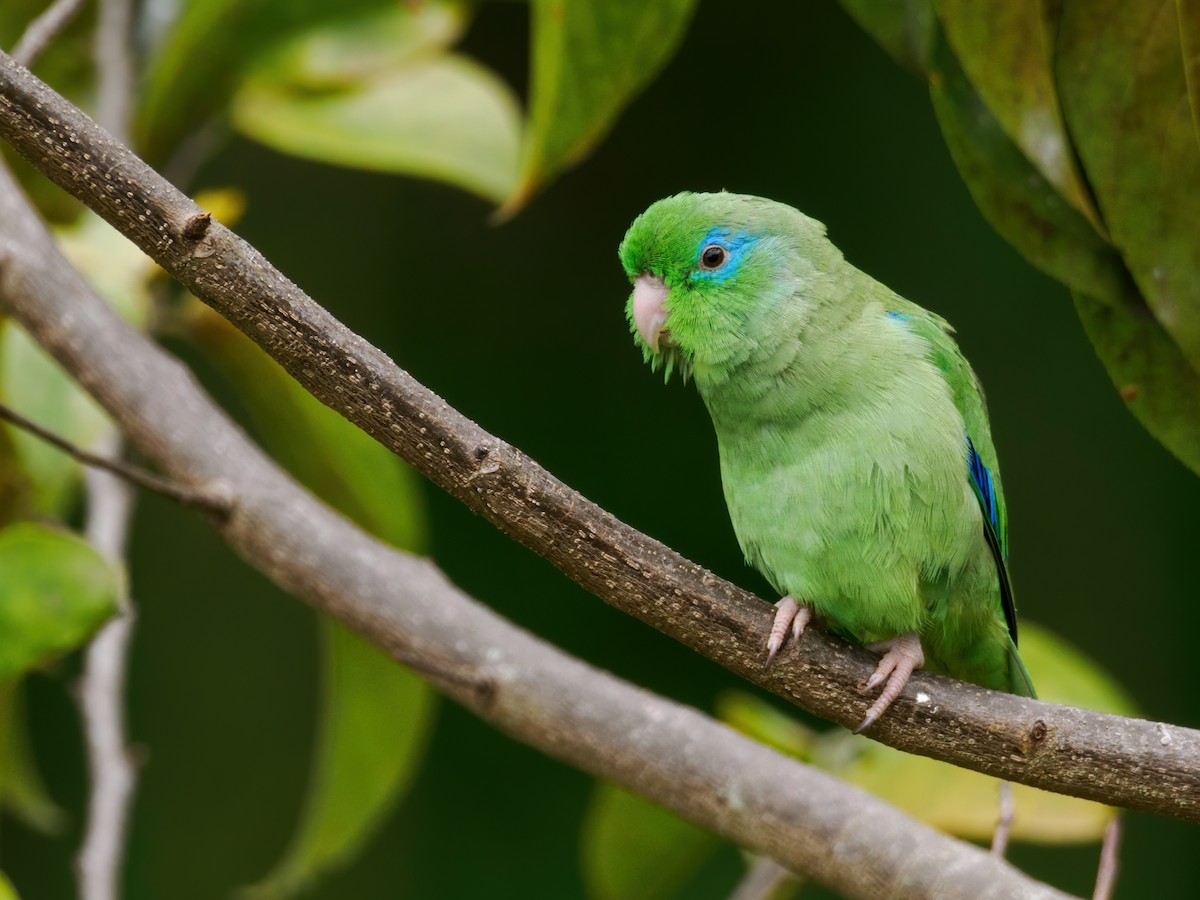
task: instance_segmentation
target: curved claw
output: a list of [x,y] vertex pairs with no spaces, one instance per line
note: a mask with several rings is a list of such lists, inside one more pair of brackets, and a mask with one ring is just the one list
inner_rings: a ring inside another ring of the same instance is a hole
[[776,612],[767,643],[768,652],[764,667],[769,667],[786,640],[789,628],[795,640],[798,640],[813,617],[812,607],[799,605],[789,594],[775,603]]
[[884,654],[876,668],[861,690],[864,694],[883,684],[883,691],[870,708],[861,724],[854,730],[855,735],[863,732],[878,720],[902,691],[914,670],[924,665],[924,657],[918,633],[913,632],[871,646],[867,648]]

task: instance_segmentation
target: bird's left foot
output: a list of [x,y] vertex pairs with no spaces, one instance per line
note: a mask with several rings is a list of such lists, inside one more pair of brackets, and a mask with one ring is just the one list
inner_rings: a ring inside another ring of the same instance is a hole
[[799,639],[805,628],[814,617],[812,606],[800,605],[792,596],[786,595],[775,604],[776,614],[769,635],[767,645],[768,653],[764,667],[769,667],[785,641],[790,630],[795,640]]
[[924,656],[919,636],[915,631],[889,640],[870,645],[868,649],[883,655],[875,670],[861,690],[864,694],[883,684],[880,695],[868,711],[862,723],[853,732],[859,734],[875,723],[902,691],[914,670],[924,665]]

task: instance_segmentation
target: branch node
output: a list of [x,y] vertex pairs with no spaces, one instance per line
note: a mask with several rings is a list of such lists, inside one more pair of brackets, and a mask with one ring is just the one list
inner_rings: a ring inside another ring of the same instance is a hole
[[181,230],[181,236],[184,241],[191,242],[199,241],[207,232],[212,221],[212,212],[204,211],[188,218]]

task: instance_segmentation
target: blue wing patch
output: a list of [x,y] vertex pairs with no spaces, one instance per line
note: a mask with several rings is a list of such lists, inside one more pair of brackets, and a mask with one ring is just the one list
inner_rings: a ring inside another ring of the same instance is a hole
[[967,440],[968,461],[970,477],[979,495],[983,512],[987,517],[994,531],[999,533],[998,511],[991,472],[983,462],[968,435]]
[[966,441],[968,469],[971,481],[984,518],[983,526],[984,536],[996,564],[1000,591],[1001,604],[1009,632],[1015,646],[1017,641],[1017,627],[1015,602],[1006,564],[1006,547],[999,520],[999,513],[993,477],[976,450],[968,435]]

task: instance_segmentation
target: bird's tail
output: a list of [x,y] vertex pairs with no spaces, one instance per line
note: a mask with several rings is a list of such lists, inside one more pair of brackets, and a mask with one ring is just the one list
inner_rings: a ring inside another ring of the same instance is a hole
[[1017,695],[1030,697],[1036,699],[1037,695],[1030,675],[1017,649],[1016,644],[1009,638],[1008,652],[1010,692]]

